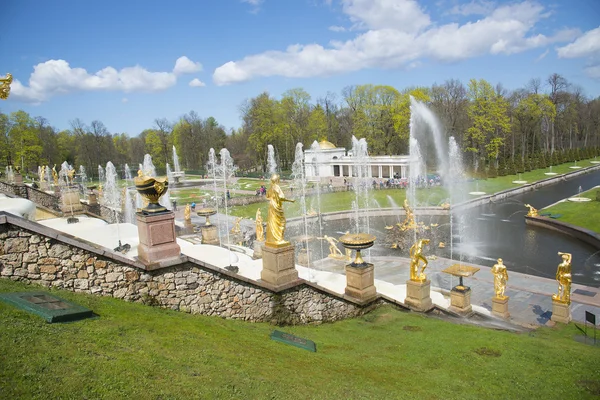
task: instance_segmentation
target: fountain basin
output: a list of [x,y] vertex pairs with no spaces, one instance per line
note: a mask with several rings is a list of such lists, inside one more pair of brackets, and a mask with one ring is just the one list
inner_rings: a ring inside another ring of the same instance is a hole
[[588,202],[592,200],[591,198],[583,197],[571,197],[567,199],[568,201],[577,202]]
[[600,164],[600,161],[590,161],[590,163],[595,164]]
[[528,182],[524,180],[514,180],[516,181],[512,181],[512,183],[519,184],[525,184]]
[[568,168],[573,169],[579,169],[583,167],[579,166],[571,166]]
[[476,191],[472,191],[474,192],[469,192],[470,195],[479,196],[487,194],[485,193],[487,192]]
[[548,172],[546,173],[545,174],[545,175],[549,176],[553,176],[558,174],[554,172]]

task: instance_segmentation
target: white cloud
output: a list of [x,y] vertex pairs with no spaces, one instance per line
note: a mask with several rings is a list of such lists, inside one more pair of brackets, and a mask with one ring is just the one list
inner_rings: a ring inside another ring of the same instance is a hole
[[431,22],[429,16],[423,12],[421,8],[415,0],[342,0],[343,10],[355,24],[357,28],[376,29],[393,29],[408,32],[413,32],[429,26]]
[[129,101],[128,98],[124,97],[125,98],[122,98],[121,102],[123,103],[127,103]]
[[206,86],[205,83],[196,78],[193,79],[193,80],[189,82],[189,86],[192,87],[202,87]]
[[318,44],[295,44],[282,51],[270,51],[245,57],[241,60],[228,62],[215,69],[212,80],[219,86],[269,76],[302,77],[324,76],[368,68],[406,68],[416,66],[415,61],[427,58],[443,62],[452,62],[489,54],[511,54],[546,46],[553,43],[571,41],[579,34],[578,30],[562,30],[551,36],[531,34],[538,22],[549,15],[541,5],[529,1],[497,7],[484,18],[462,24],[452,23],[444,25],[433,24],[428,16],[413,0],[342,0],[344,11],[356,27],[369,29],[348,41],[332,41],[326,46]]
[[456,5],[447,13],[452,14],[456,14],[465,16],[474,15],[488,15],[493,11],[494,7],[494,2],[490,1],[482,0],[472,0],[471,2],[464,4]]
[[331,26],[328,28],[330,31],[337,32],[344,32],[348,29],[342,26],[337,26],[333,25],[335,26]]
[[177,59],[173,71],[173,73],[177,75],[194,73],[202,70],[202,64],[198,62],[194,62],[187,57],[183,56]]
[[538,62],[545,58],[549,53],[549,49],[545,49],[547,50],[545,51],[536,58],[536,62]]
[[67,61],[61,59],[57,60],[50,60],[36,65],[29,78],[29,86],[25,86],[16,79],[11,86],[11,99],[35,103],[40,103],[46,101],[53,96],[78,91],[121,91],[126,93],[133,92],[153,92],[165,90],[176,84],[178,74],[185,73],[192,70],[197,71],[199,63],[194,63],[185,56],[178,59],[172,72],[151,72],[140,66],[126,67],[119,70],[109,66],[94,73],[89,73],[83,68],[72,68]]
[[254,14],[258,13],[258,12],[260,9],[261,4],[265,1],[263,0],[241,0],[242,3],[246,3],[251,5],[252,6],[253,6],[252,10],[250,12]]
[[573,42],[557,49],[558,56],[562,58],[576,58],[592,56],[600,54],[600,27],[599,27],[585,33],[585,34],[578,38]]

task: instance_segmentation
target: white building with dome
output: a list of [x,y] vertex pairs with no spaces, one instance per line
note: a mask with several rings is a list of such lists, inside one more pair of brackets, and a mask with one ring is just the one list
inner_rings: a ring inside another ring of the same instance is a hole
[[[353,172],[353,168],[355,161],[351,152],[342,147],[337,147],[329,141],[324,140],[319,142],[319,149],[315,150],[309,149],[304,151],[304,157],[305,173],[307,180],[315,181],[319,180],[327,182],[331,180],[337,183],[344,178],[349,178],[357,174]],[[370,176],[374,178],[386,179],[395,177],[402,178],[408,178],[409,155],[395,155],[393,156],[369,156],[366,161],[370,166]]]

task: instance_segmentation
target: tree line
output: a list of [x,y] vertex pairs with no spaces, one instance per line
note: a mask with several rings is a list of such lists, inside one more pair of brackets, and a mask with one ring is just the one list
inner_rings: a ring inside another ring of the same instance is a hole
[[58,131],[43,117],[33,117],[23,111],[0,115],[0,165],[22,165],[30,171],[42,164],[53,165],[66,161],[73,165],[84,165],[90,172],[110,160],[116,165],[137,165],[148,152],[159,170],[164,171],[165,163],[172,163],[172,146],[176,147],[181,167],[190,170],[202,170],[207,162],[209,148],[227,147],[241,171],[265,171],[268,144],[275,146],[279,167],[289,171],[294,160],[296,143],[301,142],[306,149],[316,140],[327,140],[339,146],[350,148],[351,137],[366,138],[371,155],[407,154],[409,145],[411,96],[429,106],[439,118],[445,137],[454,136],[463,153],[467,166],[479,174],[495,175],[530,169],[538,165],[552,165],[561,160],[574,161],[587,155],[595,156],[600,145],[600,98],[588,98],[581,88],[555,72],[545,79],[532,79],[522,88],[508,90],[500,84],[494,85],[487,81],[472,79],[466,84],[453,79],[427,87],[410,87],[400,90],[386,85],[355,85],[344,88],[340,94],[330,93],[313,101],[309,93],[301,88],[289,89],[278,99],[265,92],[245,101],[240,107],[242,126],[228,131],[212,117],[203,118],[192,110],[175,121],[157,117],[152,127],[132,137],[122,133],[111,133],[100,120],[87,124],[77,118],[70,122],[70,129]]

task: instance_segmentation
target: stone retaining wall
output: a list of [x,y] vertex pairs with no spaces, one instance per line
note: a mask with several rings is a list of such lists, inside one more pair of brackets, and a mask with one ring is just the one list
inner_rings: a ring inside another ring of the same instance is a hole
[[599,250],[600,250],[600,234],[590,230],[568,223],[545,217],[537,216],[539,217],[533,217],[525,216],[526,224],[546,228],[570,235],[584,242],[589,244]]
[[345,296],[333,293],[306,281],[280,291],[276,291],[264,285],[227,271],[183,257],[175,265],[152,271],[145,270],[143,265],[111,251],[77,239],[30,221],[4,213],[0,213],[0,277],[57,288],[106,296],[199,314],[219,316],[225,318],[262,322],[274,322],[281,324],[316,323],[333,321],[360,315],[377,306],[382,300],[361,304]]

